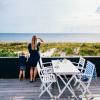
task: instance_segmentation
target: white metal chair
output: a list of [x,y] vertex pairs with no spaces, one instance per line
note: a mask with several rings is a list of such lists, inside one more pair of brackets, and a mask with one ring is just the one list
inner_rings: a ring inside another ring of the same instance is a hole
[[95,87],[97,86],[97,72],[95,67],[93,75],[93,81],[92,81]]
[[52,73],[48,73],[48,69],[46,68],[41,68],[38,62],[37,67],[38,73],[41,81],[42,83],[40,87],[41,91],[41,92],[39,96],[40,98],[46,91],[48,93],[51,98],[53,98],[53,96],[51,92],[50,93],[50,88],[52,84],[52,83],[56,82],[56,79],[54,74]]
[[[80,72],[83,73],[84,69],[85,63],[86,60],[82,57],[80,56],[78,64],[77,62],[73,62],[73,63]],[[77,80],[76,82],[74,78],[75,84],[74,82],[74,87],[77,83]]]
[[79,97],[84,98],[82,97],[86,96],[87,92],[90,96],[91,99],[93,97],[91,92],[89,91],[89,87],[92,80],[95,67],[95,66],[92,62],[88,61],[87,62],[86,67],[84,73],[80,73],[80,74],[75,76],[74,79],[75,77],[78,84],[79,82],[78,89],[80,88],[80,89],[82,93],[83,94]]
[[48,73],[53,73],[53,69],[52,64],[51,62],[47,62],[43,63],[42,58],[40,56],[39,64],[41,68],[47,69]]
[[79,60],[78,64],[77,62],[73,62],[73,64],[75,64],[79,71],[82,72],[83,72],[85,64],[85,60],[86,61],[83,57],[80,57]]

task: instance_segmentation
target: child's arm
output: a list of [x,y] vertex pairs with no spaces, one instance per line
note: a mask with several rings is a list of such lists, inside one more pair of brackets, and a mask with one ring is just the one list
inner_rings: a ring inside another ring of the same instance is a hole
[[28,62],[28,59],[30,55],[28,52],[26,55],[26,62]]

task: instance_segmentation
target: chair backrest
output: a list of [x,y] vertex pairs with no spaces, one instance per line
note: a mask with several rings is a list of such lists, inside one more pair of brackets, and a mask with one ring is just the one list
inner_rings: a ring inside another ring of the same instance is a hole
[[49,73],[48,69],[49,70],[50,69],[43,67],[41,69],[39,62],[37,65],[37,68],[40,79],[43,83],[47,83],[56,82],[56,78],[54,74],[53,73]]
[[83,72],[85,64],[85,59],[82,57],[80,57],[78,64],[78,66],[77,66],[81,73],[82,72]]
[[43,61],[42,63],[42,59],[41,56],[39,61],[41,69],[43,66],[42,65]]
[[[88,61],[87,62],[86,67],[82,77],[82,79],[84,82],[88,83],[87,86],[89,86],[93,77],[93,73],[94,73],[95,66],[92,62]],[[85,80],[86,80],[87,81],[85,81]]]
[[53,64],[50,62],[43,63],[42,58],[40,56],[39,64],[41,68],[45,67],[45,65],[49,66],[46,64],[51,64],[49,63]]
[[[40,74],[41,68],[39,62],[37,63],[37,67],[38,75],[39,73]],[[40,75],[39,75],[39,76],[40,76]]]
[[53,73],[53,69],[52,62],[43,62],[41,56],[39,62],[40,68],[44,69],[42,68],[47,68],[48,73]]
[[85,74],[93,76],[95,66],[92,62],[88,61],[87,62],[86,67],[84,73]]

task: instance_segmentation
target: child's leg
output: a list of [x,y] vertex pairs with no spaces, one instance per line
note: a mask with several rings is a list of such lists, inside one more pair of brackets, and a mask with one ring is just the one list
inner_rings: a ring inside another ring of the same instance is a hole
[[20,70],[19,75],[19,80],[21,80],[22,74],[23,73],[22,70]]

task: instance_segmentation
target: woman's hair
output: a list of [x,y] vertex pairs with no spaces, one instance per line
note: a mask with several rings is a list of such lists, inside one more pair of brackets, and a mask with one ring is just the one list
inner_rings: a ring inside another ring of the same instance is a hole
[[31,44],[32,50],[34,50],[36,46],[37,41],[37,37],[34,35],[32,38]]

